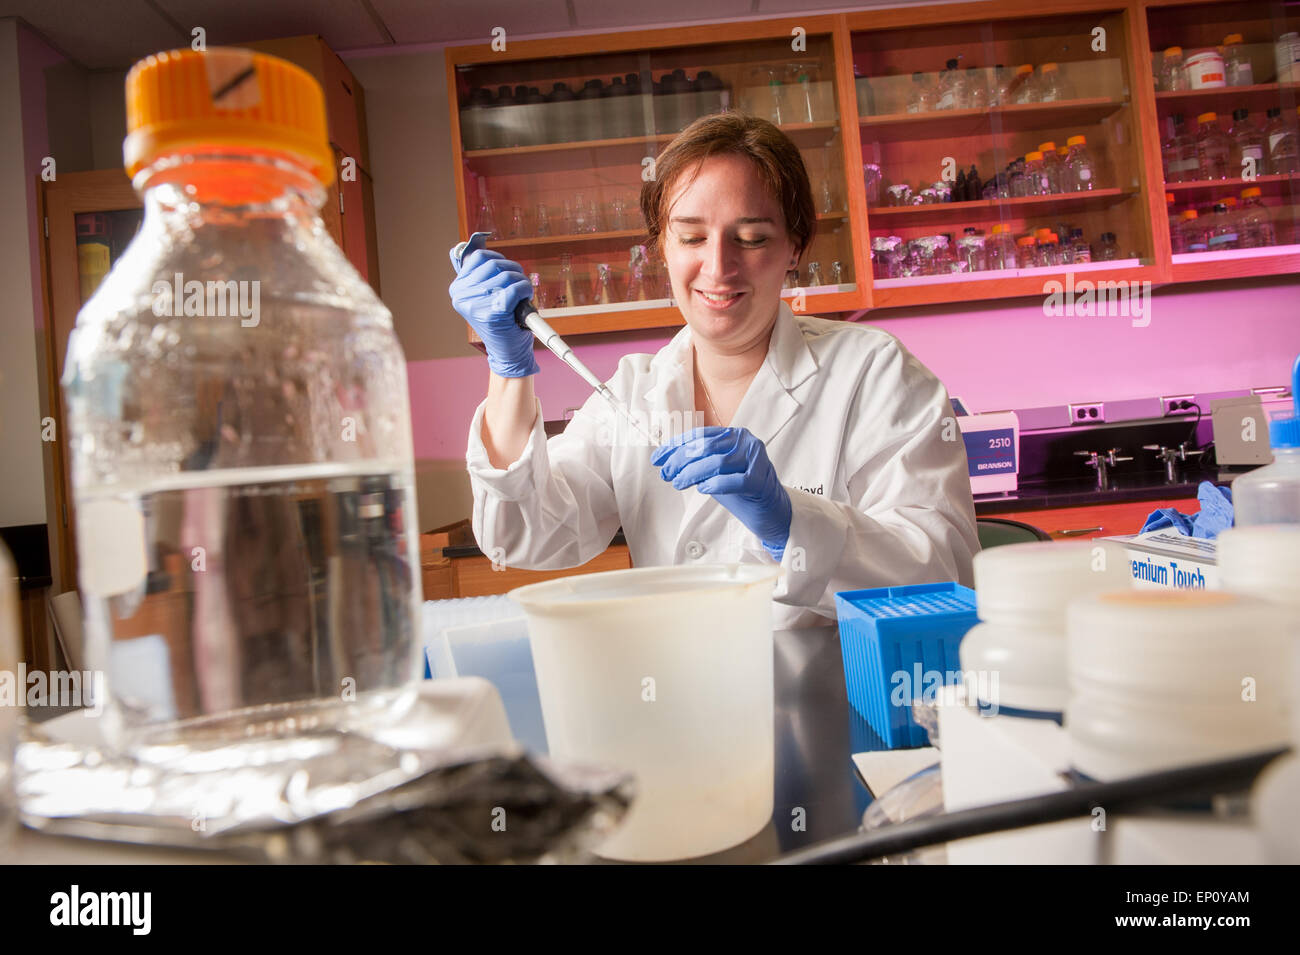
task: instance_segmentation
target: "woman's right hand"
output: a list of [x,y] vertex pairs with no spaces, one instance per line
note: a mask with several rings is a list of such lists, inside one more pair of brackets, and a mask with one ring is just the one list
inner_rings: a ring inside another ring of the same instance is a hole
[[536,374],[539,369],[533,353],[534,336],[531,331],[518,325],[514,313],[518,304],[531,298],[534,290],[519,264],[504,257],[501,253],[482,248],[482,237],[476,234],[464,251],[457,275],[449,289],[453,306],[485,343],[490,369],[502,378],[521,378]]

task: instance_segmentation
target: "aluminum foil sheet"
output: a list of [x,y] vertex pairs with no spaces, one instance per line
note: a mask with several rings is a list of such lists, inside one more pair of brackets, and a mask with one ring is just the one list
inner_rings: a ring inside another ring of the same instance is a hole
[[397,747],[354,732],[324,730],[292,738],[203,747],[174,744],[148,754],[148,763],[90,745],[54,741],[35,724],[25,726],[16,757],[16,782],[23,824],[56,835],[231,853],[250,861],[281,863],[566,863],[591,861],[591,852],[619,823],[632,799],[631,779],[624,773],[554,766],[514,745],[450,752]]

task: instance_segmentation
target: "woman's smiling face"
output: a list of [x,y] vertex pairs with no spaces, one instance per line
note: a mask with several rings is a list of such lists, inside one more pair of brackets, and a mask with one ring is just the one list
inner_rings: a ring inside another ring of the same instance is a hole
[[768,334],[775,320],[786,272],[797,264],[797,250],[788,233],[780,204],[766,189],[754,164],[744,156],[729,154],[707,158],[692,181],[687,173],[672,191],[662,249],[677,303],[693,334],[723,352],[743,351]]

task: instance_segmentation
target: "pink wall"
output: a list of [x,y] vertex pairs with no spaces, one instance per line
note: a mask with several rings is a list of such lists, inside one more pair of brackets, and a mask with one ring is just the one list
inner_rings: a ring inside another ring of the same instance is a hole
[[[1300,277],[1154,290],[1149,325],[1135,328],[1131,318],[1045,318],[1039,299],[956,307],[899,309],[869,313],[863,320],[893,333],[975,411],[1026,408],[1088,400],[1116,400],[1165,394],[1243,389],[1288,383],[1292,363],[1300,350]],[[450,459],[463,457],[469,420],[487,388],[486,360],[471,356],[408,363],[417,458]],[[590,392],[585,383],[549,353],[538,352],[542,371],[535,383],[547,419],[561,419],[565,408],[580,405]],[[659,349],[675,332],[671,332],[593,343],[571,342],[579,356],[603,379],[612,374],[622,354]]]

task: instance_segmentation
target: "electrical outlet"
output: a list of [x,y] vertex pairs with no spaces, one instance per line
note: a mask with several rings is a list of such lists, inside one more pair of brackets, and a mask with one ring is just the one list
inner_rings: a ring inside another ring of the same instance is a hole
[[1191,402],[1195,400],[1195,395],[1189,394],[1184,395],[1169,395],[1161,397],[1162,414],[1167,415],[1194,415],[1197,409],[1191,408],[1180,408],[1176,406],[1183,401]]
[[1096,403],[1078,403],[1069,405],[1069,416],[1071,425],[1079,425],[1105,422],[1104,403],[1098,402]]

